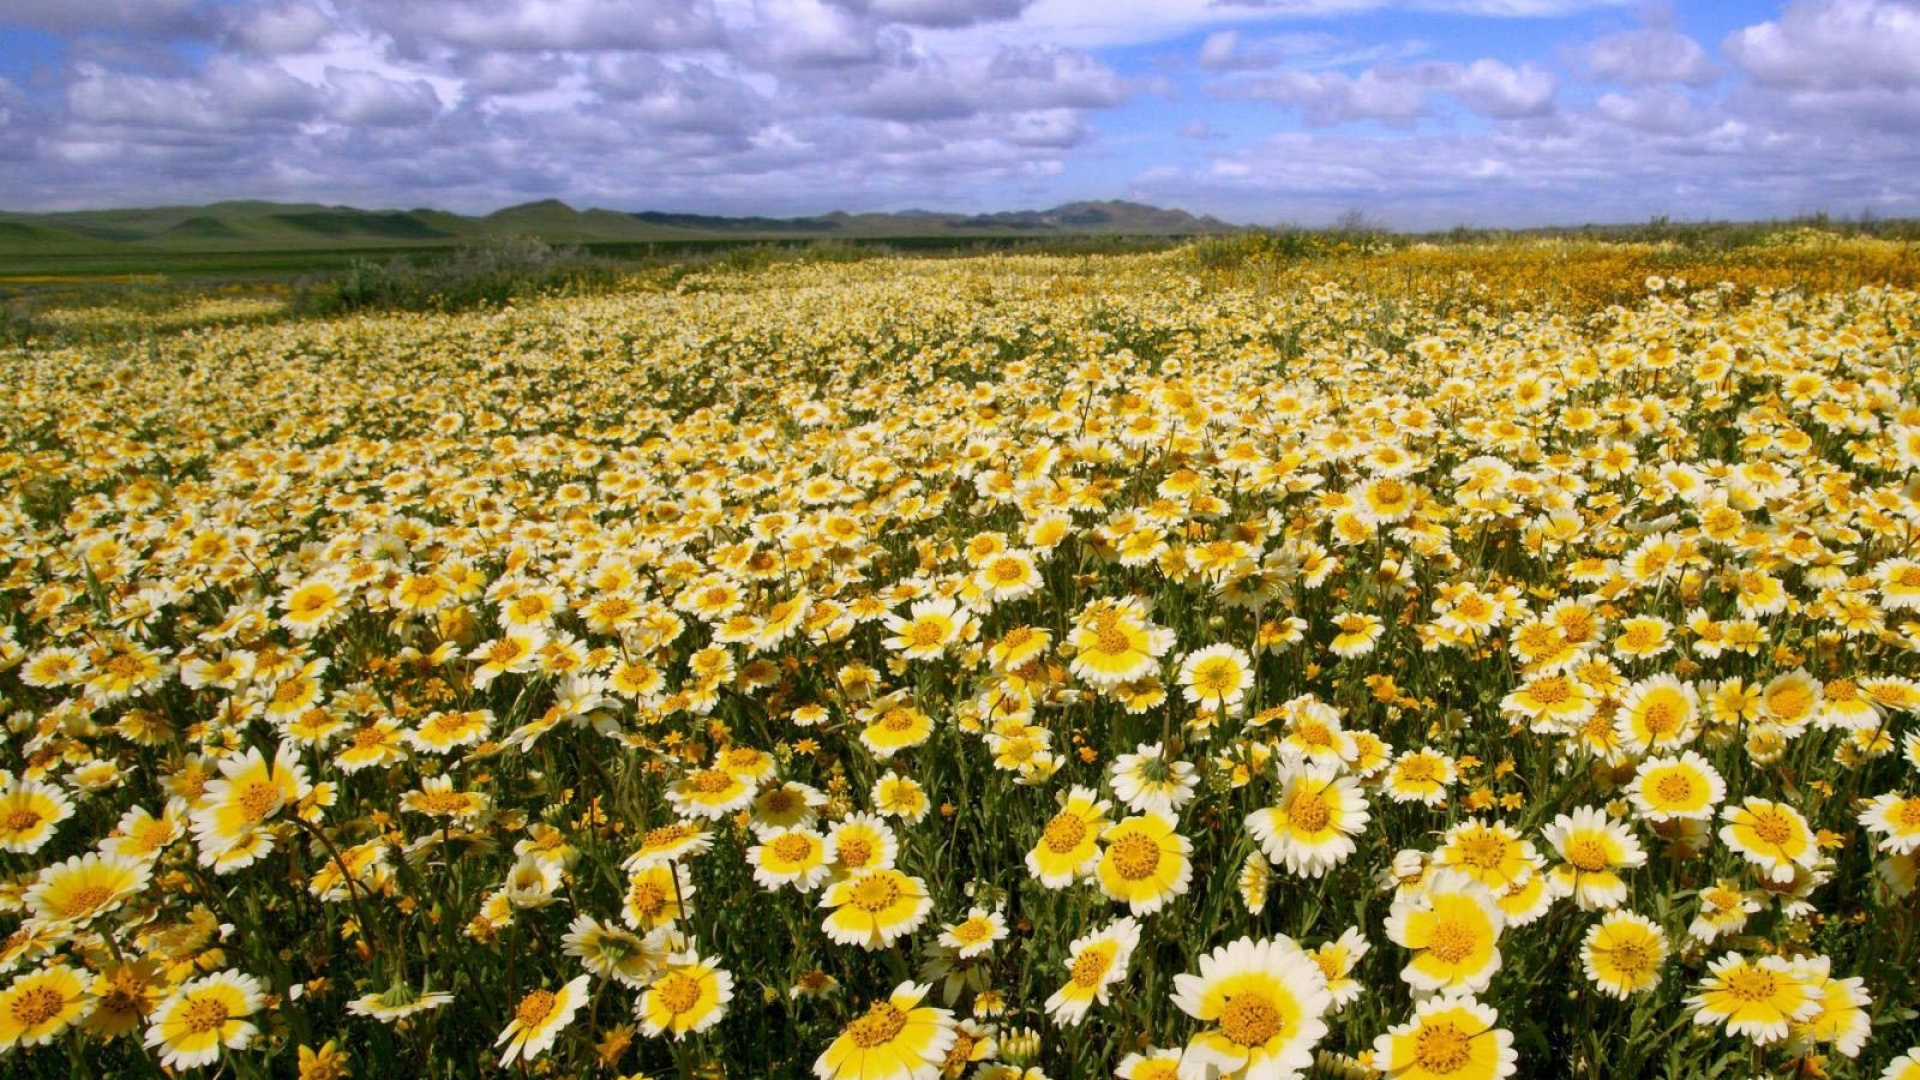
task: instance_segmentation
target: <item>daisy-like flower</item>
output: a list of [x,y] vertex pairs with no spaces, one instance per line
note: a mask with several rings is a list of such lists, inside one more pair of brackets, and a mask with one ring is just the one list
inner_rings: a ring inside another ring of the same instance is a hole
[[1608,913],[1588,931],[1583,942],[1582,960],[1587,976],[1601,992],[1623,1000],[1633,994],[1651,990],[1659,984],[1661,966],[1670,952],[1666,933],[1650,919],[1632,912],[1617,910]]
[[1176,974],[1173,1004],[1209,1027],[1192,1037],[1182,1054],[1178,1075],[1184,1080],[1221,1076],[1243,1076],[1255,1080],[1285,1080],[1301,1075],[1314,1064],[1313,1049],[1329,1030],[1323,1018],[1332,1003],[1322,971],[1291,938],[1282,937],[1264,939],[1240,938],[1201,957],[1198,974]]
[[348,1013],[388,1023],[443,1007],[455,1000],[451,992],[418,991],[403,983],[396,982],[385,993],[367,994],[346,1003]]
[[251,976],[231,971],[222,971],[180,984],[152,1013],[144,1041],[147,1047],[159,1050],[162,1065],[180,1069],[210,1065],[218,1059],[222,1049],[241,1050],[249,1046],[260,1031],[248,1018],[260,1011],[266,998],[263,986]]
[[754,797],[756,788],[753,782],[721,769],[706,768],[692,771],[667,787],[666,798],[676,812],[685,816],[717,820],[747,807]]
[[1134,915],[1147,915],[1162,909],[1173,897],[1186,893],[1191,879],[1191,842],[1177,831],[1177,822],[1169,815],[1154,812],[1124,819],[1106,830],[1102,837],[1107,845],[1094,871],[1104,894],[1111,899],[1128,904]]
[[989,556],[981,562],[973,578],[981,592],[996,603],[1020,599],[1035,593],[1044,582],[1034,558],[1030,553],[1017,549],[1008,549]]
[[749,848],[748,857],[756,883],[772,891],[789,884],[802,894],[812,892],[828,877],[832,868],[827,858],[825,837],[810,828],[796,828],[764,835],[761,843]]
[[1545,732],[1574,728],[1583,723],[1596,712],[1597,704],[1596,696],[1586,684],[1568,674],[1558,671],[1533,675],[1503,698],[1500,709],[1507,714],[1525,719],[1534,731]]
[[1139,943],[1139,925],[1132,917],[1122,917],[1110,925],[1073,940],[1066,963],[1070,978],[1045,1003],[1046,1010],[1056,1023],[1066,1026],[1077,1026],[1094,1003],[1108,1004],[1111,986],[1124,977],[1132,953]]
[[1327,982],[1331,1003],[1330,1012],[1337,1013],[1361,995],[1366,987],[1352,973],[1357,964],[1371,949],[1371,945],[1357,927],[1346,930],[1339,938],[1307,951],[1307,955],[1319,966]]
[[1099,837],[1112,822],[1108,816],[1112,804],[1089,789],[1077,786],[1070,790],[1063,806],[1049,821],[1035,845],[1026,856],[1026,865],[1034,878],[1047,888],[1063,888],[1091,873],[1100,856]]
[[944,927],[937,940],[941,946],[953,950],[953,954],[960,959],[970,959],[983,954],[1008,935],[1008,927],[1004,916],[999,910],[974,907],[969,910],[967,918],[957,923]]
[[38,917],[53,922],[84,923],[113,910],[145,889],[150,879],[150,863],[127,856],[87,853],[44,868],[25,894],[25,903]]
[[1533,876],[1537,857],[1531,844],[1503,821],[1486,822],[1476,818],[1459,823],[1448,830],[1434,856],[1434,866],[1455,869],[1479,881],[1497,894],[1509,889]]
[[1612,909],[1625,901],[1628,889],[1618,870],[1645,865],[1647,855],[1627,825],[1611,820],[1603,808],[1581,807],[1568,814],[1559,815],[1544,831],[1545,838],[1564,862],[1550,871],[1564,892],[1571,893],[1581,910]]
[[1331,764],[1303,763],[1281,765],[1279,804],[1251,812],[1244,823],[1272,864],[1285,865],[1292,874],[1318,879],[1356,851],[1354,838],[1362,832],[1370,819],[1367,803],[1356,782]]
[[1195,766],[1186,761],[1166,758],[1161,743],[1139,745],[1134,753],[1119,755],[1110,767],[1109,778],[1115,794],[1127,807],[1137,813],[1156,813],[1173,816],[1194,797],[1198,782]]
[[838,877],[864,870],[894,868],[898,855],[898,838],[884,820],[872,814],[859,813],[849,815],[833,827],[826,840],[826,857]]
[[908,659],[933,659],[943,654],[949,646],[966,635],[971,624],[971,616],[959,610],[955,599],[949,596],[918,600],[911,606],[910,617],[886,615],[885,626],[894,634],[881,642],[884,646]]
[[1888,1065],[1885,1071],[1880,1075],[1879,1080],[1920,1080],[1920,1046],[1915,1046],[1893,1059]]
[[93,1006],[84,972],[64,964],[56,964],[17,977],[0,994],[0,1051],[18,1046],[31,1047],[48,1043],[85,1018]]
[[1142,1051],[1127,1054],[1117,1066],[1115,1075],[1121,1080],[1178,1080],[1181,1057],[1181,1051],[1177,1049],[1163,1049],[1150,1047]]
[[671,931],[656,931],[645,938],[587,915],[578,915],[572,922],[563,940],[564,954],[580,959],[587,971],[596,976],[613,979],[633,988],[643,987],[667,956],[663,941]]
[[957,1038],[954,1016],[949,1010],[921,1005],[931,987],[904,981],[884,1000],[876,1002],[845,1028],[814,1063],[814,1074],[821,1080],[936,1080]]
[[753,800],[750,827],[756,836],[763,837],[792,829],[812,827],[818,819],[818,810],[828,802],[825,794],[808,785],[791,781],[763,787]]
[[1131,596],[1123,599],[1102,599],[1093,601],[1078,614],[1066,640],[1075,653],[1071,666],[1072,674],[1101,689],[1110,689],[1157,671],[1158,661],[1175,643],[1174,632],[1151,624],[1140,597]]
[[1240,705],[1254,681],[1252,660],[1244,651],[1230,644],[1218,643],[1187,654],[1180,666],[1178,677],[1185,699],[1204,710],[1232,710]]
[[1628,795],[1639,816],[1654,822],[1681,820],[1710,820],[1726,795],[1726,785],[1722,777],[1705,758],[1690,750],[1673,757],[1651,757],[1641,763],[1627,789]]
[[1372,652],[1377,641],[1384,631],[1384,624],[1379,617],[1366,613],[1346,612],[1334,617],[1333,623],[1337,631],[1329,646],[1331,652],[1342,658],[1355,658]]
[[503,1069],[517,1060],[529,1062],[550,1048],[561,1030],[570,1024],[575,1014],[588,1000],[589,976],[581,974],[555,991],[537,989],[525,995],[516,1007],[513,1019],[496,1040],[494,1046],[507,1045],[500,1064]]
[[1883,605],[1890,610],[1920,610],[1920,560],[1905,557],[1886,560],[1879,564],[1871,575],[1881,592]]
[[922,745],[930,739],[933,729],[932,718],[925,712],[907,701],[884,699],[873,707],[862,710],[861,715],[867,722],[860,732],[860,740],[875,757],[884,761],[899,751]]
[[343,614],[347,596],[339,581],[329,577],[323,576],[310,579],[296,586],[282,598],[281,605],[284,611],[279,623],[296,637],[304,638],[311,637],[323,630]]
[[1452,758],[1433,750],[1424,748],[1401,754],[1389,769],[1384,784],[1387,794],[1397,803],[1419,802],[1435,807],[1445,800],[1448,787],[1458,778],[1457,768]]
[[546,642],[548,632],[538,627],[520,627],[507,630],[498,638],[482,643],[468,654],[468,659],[480,661],[470,677],[474,690],[483,690],[494,680],[503,674],[525,674],[534,670],[539,660],[539,651]]
[[1615,727],[1620,743],[1636,755],[1666,751],[1689,744],[1696,734],[1699,715],[1699,697],[1693,686],[1663,673],[1634,683],[1627,689],[1615,718]]
[[1724,1023],[1729,1034],[1749,1036],[1756,1044],[1764,1045],[1787,1038],[1794,1022],[1807,1020],[1820,1010],[1820,1003],[1806,983],[1794,974],[1788,961],[1778,956],[1766,956],[1750,961],[1735,951],[1709,963],[1709,974],[1700,982],[1697,993],[1685,1000],[1694,1011],[1694,1023],[1701,1025]]
[[1760,692],[1760,718],[1780,728],[1790,730],[1799,728],[1811,722],[1819,711],[1823,702],[1823,689],[1820,683],[1802,668],[1776,676]]
[[1920,849],[1920,798],[1899,793],[1886,793],[1874,798],[1858,817],[1862,826],[1878,837],[1877,846],[1878,850],[1901,855],[1913,853]]
[[1389,939],[1414,953],[1401,976],[1417,993],[1483,991],[1502,964],[1498,941],[1505,924],[1504,915],[1485,886],[1456,870],[1433,871],[1420,891],[1396,897],[1385,924]]
[[1502,1080],[1515,1072],[1518,1063],[1510,1032],[1498,1027],[1497,1011],[1468,997],[1446,996],[1417,1001],[1412,1022],[1393,1027],[1375,1040],[1372,1066],[1390,1080]]
[[1769,880],[1778,883],[1790,882],[1799,870],[1812,870],[1819,855],[1814,835],[1804,817],[1787,804],[1749,796],[1741,805],[1724,807],[1721,815],[1724,823],[1719,833],[1721,840],[1762,871]]
[[73,815],[73,803],[65,791],[57,785],[31,779],[15,780],[11,773],[0,772],[0,851],[30,854],[42,847],[53,835],[57,825]]
[[1021,625],[1009,629],[987,649],[987,659],[995,670],[1005,672],[1020,669],[1045,653],[1052,643],[1052,634],[1043,628]]
[[1819,1006],[1815,1012],[1791,1025],[1789,1037],[1797,1046],[1831,1045],[1835,1051],[1848,1058],[1857,1057],[1870,1034],[1871,1020],[1868,1010],[1873,998],[1863,988],[1864,981],[1861,977],[1836,978],[1832,975],[1830,958],[1825,956],[1803,956],[1791,961],[1791,973],[1808,987]]
[[677,1040],[709,1028],[721,1021],[732,998],[733,979],[729,972],[716,966],[690,948],[673,954],[636,1004],[635,1013],[644,1034],[653,1038],[669,1033]]
[[221,759],[219,766],[221,777],[208,783],[204,799],[190,815],[200,863],[222,874],[243,868],[274,850],[274,835],[266,822],[283,807],[296,803],[310,791],[303,767],[297,762],[292,746],[282,743],[270,764],[257,748]]
[[920,783],[910,778],[887,771],[876,781],[871,793],[871,800],[877,814],[886,817],[896,817],[910,824],[916,824],[925,818],[931,807],[931,801]]
[[1762,907],[1761,895],[1742,888],[1738,881],[1722,880],[1699,892],[1699,912],[1687,931],[1689,935],[1704,943],[1711,943],[1721,937],[1740,933],[1746,926],[1750,916],[1760,911]]
[[833,909],[824,920],[823,929],[831,939],[840,944],[856,945],[869,950],[887,947],[918,928],[932,910],[933,902],[921,880],[892,869],[877,868],[856,872],[830,885],[822,896],[821,907]]
[[690,899],[696,891],[691,878],[676,862],[658,862],[630,871],[622,906],[623,919],[632,929],[648,931],[675,923],[685,917]]
[[622,867],[631,871],[695,856],[708,850],[711,845],[711,834],[702,824],[686,821],[675,822],[648,830],[642,835],[640,847],[625,860]]

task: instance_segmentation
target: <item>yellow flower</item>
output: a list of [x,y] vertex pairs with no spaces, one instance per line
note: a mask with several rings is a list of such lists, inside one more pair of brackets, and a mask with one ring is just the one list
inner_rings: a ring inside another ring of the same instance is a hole
[[348,1056],[339,1046],[337,1040],[328,1040],[317,1051],[302,1043],[297,1049],[297,1080],[346,1080],[351,1074]]
[[552,1046],[559,1032],[569,1024],[576,1013],[588,1000],[589,975],[580,975],[562,986],[557,992],[539,988],[525,995],[516,1006],[513,1018],[496,1040],[494,1046],[507,1045],[499,1065],[503,1068],[517,1061],[530,1061]]
[[257,748],[221,759],[219,766],[221,777],[208,783],[204,801],[190,814],[196,843],[200,849],[199,862],[223,875],[247,866],[274,850],[274,835],[266,821],[285,806],[298,802],[309,790],[304,769],[298,764],[291,746],[282,743],[270,765]]
[[886,947],[902,936],[918,928],[932,909],[933,903],[920,879],[886,868],[858,871],[830,885],[822,896],[821,907],[833,909],[824,921],[823,929],[831,939],[840,944],[857,945],[869,950]]
[[1385,924],[1389,939],[1414,952],[1401,977],[1417,991],[1483,991],[1502,964],[1498,941],[1505,924],[1504,915],[1485,886],[1458,871],[1440,870],[1432,873],[1418,892],[1396,897]]
[[84,923],[113,910],[146,888],[150,877],[149,863],[129,857],[88,853],[45,868],[25,894],[26,905],[39,917],[50,921]]
[[1173,1003],[1188,1015],[1210,1026],[1190,1039],[1181,1059],[1181,1075],[1299,1076],[1314,1063],[1313,1047],[1328,1033],[1324,1017],[1332,1002],[1322,971],[1291,938],[1283,937],[1260,939],[1244,937],[1201,956],[1198,974],[1176,974]]
[[706,1030],[723,1018],[732,996],[733,981],[730,973],[715,966],[689,949],[673,955],[636,1004],[635,1013],[644,1034],[651,1038],[670,1033],[677,1041],[688,1034]]
[[1701,980],[1697,993],[1686,1000],[1693,1009],[1695,1024],[1708,1025],[1724,1022],[1728,1033],[1747,1036],[1762,1045],[1787,1038],[1792,1022],[1804,1021],[1819,1011],[1820,1003],[1806,984],[1794,975],[1787,961],[1777,956],[1765,956],[1751,962],[1735,951],[1709,963],[1709,974]]
[[1069,972],[1069,980],[1046,1001],[1045,1008],[1057,1023],[1067,1026],[1078,1026],[1093,1003],[1107,1004],[1112,985],[1124,977],[1132,953],[1139,943],[1139,925],[1132,917],[1121,917],[1109,926],[1082,936],[1071,943],[1065,965]]
[[1741,805],[1725,807],[1722,812],[1723,826],[1719,834],[1723,841],[1757,867],[1772,881],[1785,883],[1792,880],[1797,870],[1812,869],[1818,857],[1818,850],[1809,825],[1799,812],[1786,804],[1749,796]]
[[1588,978],[1604,993],[1623,999],[1632,994],[1650,990],[1659,984],[1661,966],[1670,951],[1665,932],[1649,918],[1627,911],[1611,911],[1591,928],[1583,941],[1582,960]]
[[1444,996],[1418,1001],[1412,1022],[1393,1027],[1375,1040],[1372,1066],[1390,1080],[1500,1080],[1515,1073],[1517,1061],[1510,1032],[1497,1026],[1499,1020],[1495,1010],[1468,997]]
[[154,1010],[144,1041],[148,1047],[160,1050],[161,1063],[171,1068],[188,1068],[209,1065],[218,1059],[222,1049],[242,1050],[249,1046],[259,1031],[248,1019],[261,1009],[265,998],[263,987],[254,977],[227,970],[183,983]]
[[11,774],[0,773],[0,851],[34,853],[51,838],[57,825],[73,815],[73,805],[66,793],[58,786],[31,779],[15,780]]
[[1078,614],[1067,638],[1067,644],[1073,647],[1072,673],[1098,688],[1110,689],[1156,671],[1158,659],[1174,645],[1174,632],[1153,625],[1147,618],[1141,598],[1131,596],[1124,599],[1101,599],[1092,602]]
[[876,1002],[846,1027],[813,1064],[815,1076],[822,1080],[935,1080],[956,1040],[954,1017],[947,1009],[920,1006],[931,987],[906,981],[895,988],[886,1000]]
[[1677,757],[1653,757],[1641,763],[1628,787],[1628,794],[1639,815],[1645,819],[1657,822],[1677,820],[1710,820],[1725,796],[1726,786],[1721,776],[1706,759],[1691,751],[1685,751]]
[[82,972],[64,964],[58,964],[17,977],[0,995],[0,1051],[19,1046],[32,1047],[50,1042],[84,1017],[93,1007]]
[[1544,837],[1565,862],[1553,868],[1552,875],[1561,892],[1572,894],[1581,910],[1610,909],[1625,901],[1628,889],[1617,870],[1645,865],[1647,855],[1626,824],[1611,820],[1603,808],[1578,807],[1570,814],[1559,815],[1544,831]]
[[1282,764],[1279,774],[1281,788],[1279,805],[1256,810],[1247,816],[1244,824],[1273,865],[1284,865],[1295,874],[1317,879],[1356,851],[1354,838],[1362,832],[1370,819],[1367,802],[1353,779],[1340,774],[1336,764]]
[[1108,816],[1112,804],[1089,789],[1076,786],[1070,790],[1063,808],[1049,820],[1035,846],[1026,854],[1026,864],[1033,877],[1047,888],[1062,888],[1091,873],[1100,855],[1098,840],[1110,823]]
[[1173,897],[1186,893],[1191,877],[1191,842],[1177,831],[1174,817],[1156,811],[1124,819],[1105,830],[1101,838],[1107,843],[1095,872],[1104,895],[1129,905],[1133,915],[1146,915],[1162,909]]

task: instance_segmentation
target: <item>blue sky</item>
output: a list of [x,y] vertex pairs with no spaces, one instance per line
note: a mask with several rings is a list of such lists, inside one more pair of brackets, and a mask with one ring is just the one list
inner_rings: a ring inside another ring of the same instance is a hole
[[34,210],[255,198],[481,211],[546,197],[610,209],[783,214],[915,208],[969,212],[1124,197],[1252,223],[1326,223],[1353,209],[1400,228],[1779,217],[1807,213],[1920,215],[1920,0],[1652,3],[1604,0],[328,0],[0,0],[0,209]]

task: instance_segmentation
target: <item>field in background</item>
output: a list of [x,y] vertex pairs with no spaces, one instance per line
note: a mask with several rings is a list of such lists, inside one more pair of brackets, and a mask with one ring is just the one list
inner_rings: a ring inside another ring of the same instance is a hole
[[1274,1076],[1878,1077],[1920,1040],[1915,850],[1920,850],[1919,260],[1908,240],[1803,229],[1755,236],[1408,241],[1362,233],[1223,236],[1152,251],[906,258],[845,246],[619,264],[587,254],[484,246],[438,267],[363,260],[341,276],[294,285],[28,282],[0,339],[5,731],[0,808],[0,1062],[21,1076],[153,1074],[162,1063],[316,1080],[337,1060],[359,1075],[1144,1077],[1262,1065]]

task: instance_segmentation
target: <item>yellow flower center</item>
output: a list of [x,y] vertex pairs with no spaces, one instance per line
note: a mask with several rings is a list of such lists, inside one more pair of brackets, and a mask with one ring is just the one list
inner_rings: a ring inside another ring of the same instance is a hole
[[1743,967],[1726,976],[1724,982],[1725,993],[1745,1002],[1760,1002],[1770,1000],[1779,990],[1778,980],[1774,974],[1762,968],[1752,967]]
[[77,918],[94,913],[110,902],[114,895],[113,890],[96,883],[91,883],[69,891],[58,906],[63,917],[70,919]]
[[1550,707],[1566,701],[1572,696],[1567,680],[1559,676],[1550,676],[1537,680],[1528,691],[1534,700],[1544,707]]
[[1596,872],[1606,869],[1611,863],[1605,842],[1597,836],[1579,836],[1570,839],[1566,845],[1566,859],[1580,870],[1586,872]]
[[683,1014],[695,1008],[699,1002],[701,990],[699,980],[680,972],[672,972],[661,979],[653,986],[656,999],[672,1014]]
[[281,792],[278,786],[270,781],[257,781],[248,785],[240,794],[238,804],[247,821],[252,822],[262,821],[277,808],[281,800]]
[[1161,848],[1152,838],[1138,833],[1130,833],[1115,841],[1108,853],[1116,871],[1123,880],[1138,881],[1151,877],[1158,869],[1161,858]]
[[1054,853],[1063,854],[1074,850],[1083,840],[1087,833],[1087,826],[1083,820],[1071,812],[1062,812],[1054,817],[1045,828],[1042,839],[1046,847]]
[[1418,1065],[1429,1072],[1446,1074],[1456,1071],[1466,1066],[1470,1060],[1470,1038],[1452,1023],[1442,1022],[1422,1027],[1416,1038],[1415,1058]]
[[1755,810],[1752,815],[1753,821],[1752,826],[1755,833],[1762,841],[1772,845],[1783,845],[1793,836],[1793,825],[1781,812],[1770,810]]
[[418,796],[416,802],[426,812],[454,815],[467,811],[471,805],[471,797],[468,793],[452,791],[423,791]]
[[1680,727],[1680,710],[1669,701],[1657,701],[1646,705],[1642,715],[1642,723],[1650,735],[1656,738],[1674,733]]
[[1617,941],[1607,952],[1612,962],[1623,974],[1633,977],[1639,977],[1653,966],[1653,953],[1646,943],[1633,940]]
[[953,928],[951,932],[955,939],[971,944],[987,940],[992,937],[995,928],[991,921],[981,918],[971,918]]
[[1684,803],[1692,800],[1694,796],[1694,786],[1692,780],[1684,772],[1667,772],[1660,776],[1654,785],[1655,794],[1665,803]]
[[1462,836],[1457,842],[1456,848],[1461,862],[1478,870],[1485,871],[1496,869],[1504,861],[1507,845],[1503,837],[1491,831],[1483,831]]
[[885,730],[896,734],[908,732],[914,727],[915,719],[913,715],[909,710],[902,708],[894,708],[888,710],[883,716],[879,725]]
[[553,1011],[555,1004],[555,994],[545,990],[537,990],[528,994],[519,1004],[515,1013],[516,1019],[524,1029],[537,1028]]
[[948,630],[941,620],[921,620],[914,624],[911,631],[911,644],[916,647],[931,647],[943,644]]
[[812,850],[812,844],[806,836],[795,834],[786,834],[776,839],[770,846],[770,852],[780,861],[786,863],[797,863],[807,858]]
[[6,831],[15,833],[24,832],[38,826],[42,820],[42,815],[36,810],[30,807],[22,807],[11,810],[1,823]]
[[1279,1011],[1273,1002],[1258,994],[1247,994],[1231,999],[1227,1004],[1220,1019],[1221,1031],[1229,1040],[1243,1047],[1263,1046],[1282,1032],[1284,1023]]
[[990,576],[995,583],[1004,585],[1016,583],[1024,579],[1026,572],[1025,566],[1020,560],[1012,558],[1004,558],[995,561],[990,568]]
[[1920,830],[1920,798],[1902,800],[1895,811],[1888,818],[1904,830]]
[[668,846],[693,835],[695,831],[694,827],[683,824],[676,824],[653,829],[644,834],[642,841],[643,850]]
[[692,791],[705,795],[717,794],[728,789],[733,784],[733,778],[723,770],[710,769],[697,772],[689,779],[689,786]]
[[853,886],[848,895],[849,902],[854,906],[871,913],[880,913],[898,901],[901,894],[900,886],[889,875],[881,874],[866,878]]
[[30,1029],[59,1015],[66,1004],[64,996],[49,986],[31,986],[20,992],[12,1003],[11,1018],[22,1027]]
[[888,1002],[881,1002],[873,1005],[865,1014],[850,1025],[846,1034],[860,1049],[869,1049],[887,1044],[901,1033],[908,1021],[907,1013]]
[[1286,813],[1293,826],[1299,831],[1311,833],[1322,831],[1328,827],[1332,817],[1332,810],[1327,801],[1321,794],[1301,789],[1290,796],[1286,804]]
[[1440,920],[1434,927],[1427,950],[1446,964],[1459,964],[1473,954],[1478,937],[1471,926],[1464,922],[1456,920]]
[[112,656],[104,666],[106,671],[118,679],[124,680],[133,678],[139,673],[140,667],[139,662],[133,657],[127,654],[121,653]]
[[1096,651],[1106,654],[1116,656],[1124,655],[1132,650],[1131,638],[1110,621],[1103,620],[1095,629],[1095,639]]
[[189,1034],[196,1035],[219,1031],[227,1022],[230,1014],[225,1002],[214,997],[201,997],[190,1000],[180,1017],[180,1022]]
[[1216,658],[1202,663],[1195,668],[1194,679],[1196,687],[1204,691],[1215,694],[1225,694],[1238,687],[1239,675],[1238,665],[1229,658]]
[[363,751],[377,749],[384,742],[386,734],[378,724],[369,724],[356,730],[351,740],[354,749]]
[[865,838],[854,836],[842,836],[836,846],[837,858],[844,867],[857,869],[865,866],[873,859],[874,851],[872,843]]
[[650,880],[643,880],[633,883],[629,893],[629,906],[644,919],[653,919],[665,910],[667,900],[666,890]]
[[1436,762],[1432,759],[1424,756],[1416,756],[1403,761],[1400,771],[1402,780],[1413,783],[1423,783],[1437,780],[1439,773]]
[[1110,948],[1097,945],[1085,950],[1074,959],[1070,969],[1070,982],[1084,988],[1092,988],[1099,985],[1112,965],[1113,953]]

